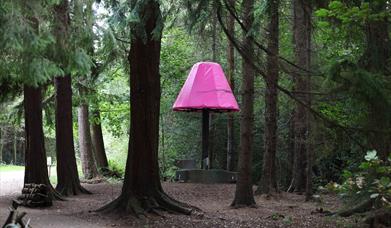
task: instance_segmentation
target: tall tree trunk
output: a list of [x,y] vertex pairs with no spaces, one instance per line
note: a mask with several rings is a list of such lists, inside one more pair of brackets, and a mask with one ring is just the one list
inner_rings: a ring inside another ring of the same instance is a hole
[[69,74],[63,77],[55,77],[56,101],[56,141],[57,171],[57,178],[58,182],[56,188],[56,190],[65,196],[75,195],[82,193],[89,193],[80,184],[79,176],[77,168],[74,145],[73,134],[72,107],[72,101],[71,78]]
[[[79,143],[80,153],[81,159],[82,169],[85,179],[91,179],[97,177],[98,173],[93,155],[93,149],[91,137],[89,117],[89,108],[87,102],[83,101],[80,105],[78,109],[78,121]],[[84,89],[81,87],[81,96],[85,95]]]
[[[370,20],[366,25],[366,50],[360,60],[360,65],[368,71],[382,75],[385,77],[389,77],[389,68],[388,70],[391,48],[389,34],[389,18],[382,18],[384,19]],[[390,133],[385,133],[391,128],[391,121],[388,115],[389,111],[388,107],[383,104],[377,104],[381,102],[372,102],[369,106],[369,129],[374,130],[369,137],[369,145],[378,152],[379,156],[382,160],[386,160],[391,151],[391,137]],[[387,10],[388,1],[384,0],[369,2],[371,10],[375,13],[381,13]],[[385,78],[382,80],[390,80]]]
[[[251,64],[243,60],[242,67],[242,105],[240,125],[240,150],[238,164],[238,171],[239,171],[234,200],[231,205],[235,207],[251,206],[255,205],[252,186],[253,185],[251,175],[252,165],[253,135],[254,115],[253,111],[254,107],[254,76],[255,78],[254,70]],[[253,22],[253,14],[254,0],[243,0],[243,15],[245,28],[249,32]],[[245,55],[250,61],[254,59],[253,38],[252,34],[243,34],[243,43]]]
[[291,192],[291,186],[293,178],[293,175],[292,171],[294,170],[294,157],[295,159],[294,152],[294,125],[293,114],[289,119],[288,124],[289,128],[288,135],[287,147],[288,151],[287,158],[287,167],[285,168],[286,172],[284,184],[288,192]]
[[[234,162],[235,158],[234,149],[234,116],[232,113],[228,113],[227,130],[227,158],[226,169],[229,171],[233,171],[235,168]],[[231,89],[234,94],[235,86],[234,75],[235,67],[234,44],[230,41],[228,41],[227,55],[228,69],[228,79]],[[234,37],[235,31],[235,20],[232,14],[228,14],[227,28],[229,33]],[[230,0],[229,3],[231,7],[234,7],[235,2],[234,0]]]
[[[77,168],[74,145],[73,134],[72,105],[72,84],[70,75],[66,75],[61,77],[56,77],[54,81],[56,93],[56,105],[55,114],[56,134],[57,178],[58,184],[57,182],[56,190],[64,196],[75,195],[82,193],[89,193],[80,184],[79,176]],[[56,38],[57,44],[60,48],[61,52],[67,52],[67,41],[69,25],[69,9],[68,0],[62,0],[59,5],[54,7],[54,12],[56,17],[54,30],[54,34]],[[61,58],[57,59],[62,62]]]
[[15,164],[16,166],[17,162],[17,157],[18,147],[17,149],[18,141],[18,133],[16,127],[14,130],[13,146],[13,164]]
[[[293,25],[295,57],[297,66],[298,65],[307,70],[305,71],[297,69],[293,72],[295,87],[296,97],[308,105],[311,105],[311,99],[308,93],[310,90],[310,75],[308,72],[310,68],[311,60],[311,21],[312,7],[309,2],[301,0],[293,0],[293,7],[294,21]],[[293,182],[292,189],[297,192],[304,192],[306,189],[306,181],[307,175],[306,169],[310,169],[311,161],[307,160],[312,156],[307,156],[313,152],[308,150],[309,138],[310,131],[309,112],[302,104],[296,104],[294,115],[294,166],[292,182]]]
[[94,155],[96,163],[98,169],[107,168],[109,167],[108,162],[105,150],[101,122],[101,118],[99,109],[97,109],[93,111],[94,120],[91,124],[92,142],[94,150]]
[[[214,164],[216,153],[216,145],[215,147],[216,141],[215,143],[216,137],[216,130],[217,132],[215,120],[216,118],[215,114],[213,112],[209,112],[210,117],[209,118],[209,127],[210,131],[209,136],[208,159],[209,164],[208,165],[208,169],[212,169],[214,168]],[[214,15],[212,21],[212,62],[216,62],[218,57],[217,46],[217,25],[218,21],[217,20],[217,16]],[[214,2],[212,6],[215,6]]]
[[[93,155],[93,147],[92,143],[89,116],[89,104],[87,96],[89,92],[85,85],[90,81],[85,77],[81,77],[79,83],[79,93],[81,100],[78,110],[78,122],[80,157],[81,157],[82,169],[85,179],[91,179],[97,177],[98,173]],[[81,24],[85,23],[84,30],[78,29],[78,32],[86,32],[86,43],[85,47],[88,53],[91,57],[94,53],[93,44],[93,28],[94,20],[92,8],[93,0],[82,1],[80,0],[74,0],[74,16],[75,24]]]
[[268,30],[269,34],[268,47],[271,53],[267,57],[267,71],[265,97],[265,133],[264,137],[265,141],[265,151],[263,157],[262,176],[256,193],[261,194],[270,194],[273,189],[276,185],[276,162],[277,136],[277,108],[278,96],[277,89],[279,73],[279,61],[278,57],[279,53],[279,0],[269,0],[269,23]]
[[26,142],[25,153],[25,169],[24,184],[30,183],[41,184],[45,184],[49,189],[49,194],[52,199],[60,198],[59,194],[55,191],[50,183],[48,175],[46,151],[45,152],[42,113],[42,99],[41,88],[36,88],[25,85],[24,88],[24,103],[25,125]]
[[165,146],[165,125],[164,118],[162,114],[163,113],[160,113],[161,135],[161,154],[161,168],[163,175],[164,181],[166,181],[166,175],[165,177],[166,169],[166,163]]
[[3,129],[1,125],[0,127],[0,164],[4,163],[3,162],[3,152],[4,140],[3,137],[4,139]]
[[161,41],[161,33],[154,28],[162,26],[161,18],[161,14],[158,1],[152,0],[147,2],[138,9],[138,13],[144,21],[139,24],[135,27],[145,29],[145,36],[137,32],[140,30],[133,29],[133,36],[129,56],[130,67],[131,97],[131,123],[129,148],[124,181],[121,195],[111,203],[101,209],[107,212],[112,212],[129,213],[137,216],[146,213],[152,213],[156,210],[166,210],[188,214],[190,210],[185,208],[182,203],[177,202],[164,193],[159,178],[158,155],[159,131],[160,93],[160,76],[159,72]]

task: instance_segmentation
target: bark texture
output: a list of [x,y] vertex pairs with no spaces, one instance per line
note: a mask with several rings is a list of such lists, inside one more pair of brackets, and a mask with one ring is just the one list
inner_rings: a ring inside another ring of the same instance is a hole
[[[242,67],[242,105],[240,125],[240,148],[238,164],[238,178],[236,186],[235,197],[231,205],[235,207],[255,206],[255,202],[253,194],[251,174],[253,142],[253,135],[254,115],[253,111],[254,99],[254,70],[251,64],[243,60]],[[253,14],[254,0],[243,0],[243,15],[245,28],[249,31],[253,23]],[[251,34],[244,34],[243,43],[246,57],[251,61],[254,57],[253,38]]]
[[18,132],[16,131],[14,132],[13,147],[13,158],[14,164],[18,164],[17,154],[18,150]]
[[94,151],[94,155],[96,163],[98,169],[107,168],[108,168],[108,161],[105,150],[101,122],[101,118],[99,109],[97,109],[93,112],[94,120],[91,124],[92,142]]
[[55,189],[64,196],[75,195],[82,193],[89,193],[80,184],[79,175],[78,173],[74,147],[73,134],[72,107],[71,77],[69,75],[55,78],[56,98],[56,144],[57,166],[57,177],[58,183]]
[[269,3],[269,22],[268,29],[269,33],[268,46],[270,53],[267,57],[267,71],[265,95],[265,136],[264,134],[265,148],[263,158],[262,177],[258,186],[259,186],[256,192],[258,194],[270,194],[273,190],[277,191],[276,187],[277,185],[276,174],[276,161],[277,139],[277,109],[278,95],[277,88],[279,73],[279,61],[278,57],[279,53],[279,0],[271,0]]
[[[216,142],[215,141],[216,139],[217,129],[215,121],[216,120],[216,116],[213,112],[209,112],[209,136],[208,157],[208,169],[212,169],[215,168],[215,158],[217,155],[218,151],[222,151],[215,146]],[[218,33],[217,28],[218,24],[217,17],[213,12],[213,17],[211,22],[212,24],[212,60],[213,62],[217,62],[218,56]],[[216,8],[215,3],[211,4],[215,10]]]
[[[293,11],[294,21],[293,25],[294,35],[295,62],[299,66],[307,70],[296,69],[292,74],[294,78],[296,97],[309,106],[311,102],[311,96],[305,92],[310,92],[310,75],[308,72],[310,68],[311,58],[311,30],[312,32],[311,18],[312,10],[310,2],[301,0],[293,0]],[[297,103],[295,108],[294,115],[294,165],[291,189],[296,192],[304,192],[306,189],[306,182],[308,165],[308,154],[313,152],[308,150],[310,126],[310,115],[308,110],[302,105]]]
[[44,138],[42,116],[42,99],[41,88],[36,88],[25,85],[24,88],[24,102],[25,124],[26,143],[25,150],[25,169],[24,184],[31,183],[48,185],[49,195],[52,199],[61,199],[60,195],[54,190],[49,180],[48,174],[46,153],[44,143]]
[[[81,159],[82,169],[85,179],[91,179],[97,177],[98,173],[93,155],[93,149],[91,137],[89,117],[89,108],[87,103],[83,102],[78,109],[78,118],[79,146]],[[80,94],[85,94],[84,91]]]
[[[72,84],[70,75],[55,77],[56,103],[55,115],[56,133],[57,179],[58,183],[57,182],[56,190],[64,196],[75,195],[82,193],[89,193],[80,184],[79,175],[77,170],[77,166],[75,154],[73,135],[72,104]],[[67,48],[67,41],[69,25],[69,6],[67,0],[62,0],[60,4],[54,7],[56,19],[54,32],[57,44],[64,52]]]
[[139,9],[140,16],[144,21],[143,25],[138,25],[145,29],[146,35],[144,40],[140,33],[134,31],[129,56],[130,68],[131,96],[131,122],[129,148],[124,181],[121,194],[116,200],[99,210],[106,212],[121,213],[131,214],[137,216],[147,213],[157,212],[157,210],[164,210],[181,213],[188,214],[192,211],[184,207],[184,205],[165,194],[160,183],[158,160],[159,126],[160,98],[160,77],[159,72],[161,41],[161,34],[151,34],[157,26],[161,26],[161,14],[158,1],[149,1]]
[[[227,158],[226,169],[232,172],[235,168],[234,137],[234,121],[235,121],[233,113],[228,113],[227,130]],[[228,77],[227,79],[230,85],[232,91],[234,94],[235,86],[234,73],[235,67],[234,44],[230,41],[228,41],[227,53],[228,71]],[[228,14],[227,27],[228,31],[234,38],[235,28],[235,20],[232,14]],[[230,0],[229,3],[232,8],[235,2],[234,0]]]

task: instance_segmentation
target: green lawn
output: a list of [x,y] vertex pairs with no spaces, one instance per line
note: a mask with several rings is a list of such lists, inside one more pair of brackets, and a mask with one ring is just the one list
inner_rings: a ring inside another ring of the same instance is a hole
[[13,171],[22,171],[24,170],[24,166],[10,165],[0,165],[0,172]]

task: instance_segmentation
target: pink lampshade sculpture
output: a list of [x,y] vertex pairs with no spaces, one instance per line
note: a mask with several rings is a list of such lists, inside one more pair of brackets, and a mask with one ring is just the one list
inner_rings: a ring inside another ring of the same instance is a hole
[[239,107],[228,82],[221,67],[218,63],[210,62],[199,62],[194,65],[191,70],[186,81],[179,94],[173,106],[173,111],[198,112],[203,112],[202,125],[202,155],[201,168],[208,168],[209,164],[208,153],[209,123],[209,112],[236,112],[240,111]]

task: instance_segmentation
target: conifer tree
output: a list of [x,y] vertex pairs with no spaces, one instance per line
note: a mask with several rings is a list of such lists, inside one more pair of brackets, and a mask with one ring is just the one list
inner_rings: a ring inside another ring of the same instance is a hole
[[80,184],[79,175],[77,169],[76,159],[74,146],[73,133],[72,106],[72,80],[69,72],[65,72],[69,61],[67,61],[72,52],[71,47],[68,42],[70,38],[70,24],[69,11],[70,9],[68,0],[62,0],[59,4],[54,6],[54,13],[55,17],[54,24],[54,30],[53,32],[56,39],[56,51],[55,55],[56,60],[61,67],[64,68],[65,76],[57,76],[54,81],[56,92],[56,122],[56,132],[57,178],[58,184],[57,182],[56,190],[65,196],[72,195],[76,195],[80,193],[89,193]]
[[158,210],[164,210],[187,214],[192,211],[183,204],[173,199],[163,191],[160,181],[158,161],[159,127],[160,97],[160,76],[159,71],[161,40],[163,25],[163,21],[158,0],[140,0],[131,2],[131,9],[136,10],[141,20],[131,25],[132,37],[131,45],[129,55],[131,91],[130,95],[131,109],[131,118],[130,135],[127,161],[124,182],[120,196],[115,200],[99,210],[106,212],[114,212],[130,214],[137,216],[147,213],[152,213]]
[[[248,61],[254,61],[253,35],[250,33],[244,32],[243,37],[243,43],[245,54],[247,59],[243,59],[242,66],[242,101],[240,127],[240,146],[238,166],[238,178],[236,186],[235,197],[231,205],[235,207],[251,206],[255,205],[252,186],[252,172],[251,172],[253,148],[253,133],[254,115],[253,111],[254,101],[254,81],[255,75],[253,67]],[[254,19],[253,14],[254,4],[254,0],[243,0],[242,4],[243,10],[244,25],[248,32],[253,25]]]
[[277,88],[279,73],[279,60],[278,62],[279,48],[279,0],[268,0],[268,12],[269,24],[268,29],[269,33],[268,40],[268,48],[271,54],[267,56],[267,74],[265,79],[266,83],[265,96],[265,134],[264,138],[265,144],[265,148],[263,157],[262,176],[259,186],[256,192],[263,194],[270,194],[273,190],[277,190],[276,167],[277,139],[277,107],[278,99]]

